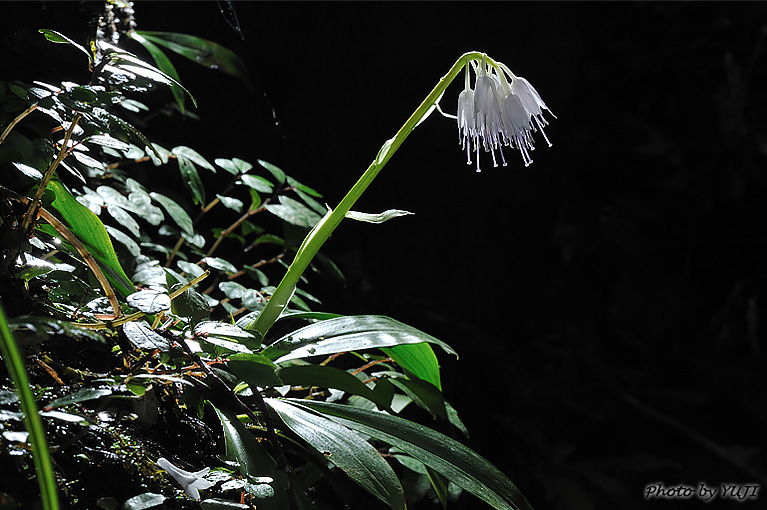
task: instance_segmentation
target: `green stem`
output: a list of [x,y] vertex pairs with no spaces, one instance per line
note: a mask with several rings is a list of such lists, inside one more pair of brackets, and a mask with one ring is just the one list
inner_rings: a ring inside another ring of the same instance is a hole
[[1,307],[0,309],[0,352],[19,395],[20,405],[25,417],[25,422],[32,448],[33,458],[40,488],[43,508],[47,510],[56,510],[60,507],[56,490],[56,483],[42,421],[38,412],[34,395],[32,393],[23,359],[12,335],[6,317]]
[[[326,214],[307,235],[278,287],[254,322],[250,323],[247,328],[258,332],[263,338],[288,304],[292,297],[299,279],[317,252],[363,193],[421,120],[431,113],[437,102],[448,86],[469,61],[482,59],[484,54],[479,52],[468,52],[461,56],[395,135],[383,145],[375,159],[342,200],[336,208]],[[486,60],[492,64],[492,60]]]

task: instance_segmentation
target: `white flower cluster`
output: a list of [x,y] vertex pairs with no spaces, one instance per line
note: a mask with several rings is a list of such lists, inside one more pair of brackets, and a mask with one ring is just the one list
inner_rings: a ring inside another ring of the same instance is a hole
[[[480,146],[492,155],[494,166],[498,166],[495,154],[496,149],[500,152],[503,165],[507,164],[501,147],[506,146],[519,150],[526,167],[533,162],[530,153],[534,148],[533,132],[540,130],[547,143],[551,145],[543,129],[548,123],[542,115],[542,109],[551,112],[530,83],[524,78],[515,76],[504,64],[490,65],[484,59],[480,64],[472,63],[476,76],[475,87],[473,91],[470,86],[470,71],[468,63],[466,67],[465,89],[459,94],[457,117],[460,141],[467,154],[467,164],[471,164],[472,143],[476,155],[478,172],[480,171],[479,160]],[[511,82],[507,81],[507,74]]]

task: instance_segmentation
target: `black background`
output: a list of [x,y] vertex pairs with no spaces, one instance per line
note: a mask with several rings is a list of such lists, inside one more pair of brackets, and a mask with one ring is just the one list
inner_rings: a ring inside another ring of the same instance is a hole
[[[460,361],[441,355],[445,393],[473,434],[467,443],[508,474],[537,509],[640,508],[652,503],[643,499],[645,485],[662,482],[669,486],[767,483],[765,460],[765,308],[767,128],[765,124],[767,6],[761,3],[400,2],[386,3],[234,3],[245,40],[232,29],[215,2],[138,2],[135,6],[138,29],[188,33],[219,42],[240,54],[251,72],[252,91],[233,78],[175,59],[183,83],[197,97],[200,121],[156,118],[148,132],[162,146],[189,145],[206,156],[268,160],[322,193],[330,206],[337,202],[457,58],[468,50],[484,51],[530,81],[558,117],[547,129],[551,149],[538,136],[533,165],[526,169],[517,154],[505,153],[510,166],[495,168],[484,154],[481,173],[466,165],[454,122],[436,114],[416,129],[355,207],[371,213],[397,207],[416,214],[379,225],[343,223],[325,249],[347,275],[347,286],[314,278],[312,290],[330,312],[386,314],[439,337],[459,351]],[[100,3],[2,3],[4,63],[23,55],[50,56],[45,66],[0,67],[4,78],[87,81],[87,71],[76,52],[47,44],[35,29],[49,27],[86,42]],[[441,106],[453,114],[462,79],[447,91]],[[653,506],[682,507],[681,501],[657,501]],[[157,91],[158,100],[170,100],[167,91]],[[705,506],[693,497],[688,507]]]

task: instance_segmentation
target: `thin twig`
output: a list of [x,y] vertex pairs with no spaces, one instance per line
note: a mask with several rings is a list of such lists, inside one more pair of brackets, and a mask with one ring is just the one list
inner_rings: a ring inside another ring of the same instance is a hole
[[0,144],[2,144],[11,131],[21,120],[38,107],[37,102],[26,109],[17,116],[5,129],[0,136]]
[[43,208],[39,208],[39,215],[47,222],[75,248],[88,266],[93,272],[111,305],[115,315],[118,317],[121,315],[121,309],[116,297],[114,290],[98,264],[88,250],[78,238],[60,221],[52,214]]
[[245,213],[228,228],[220,234],[212,246],[208,251],[205,256],[210,258],[223,240],[226,237],[243,223],[250,217],[265,210],[265,205],[272,199],[268,198],[256,209],[250,209]]
[[60,151],[58,155],[44,174],[41,182],[30,204],[23,219],[21,227],[26,236],[31,220],[40,204],[41,197],[45,191],[50,180],[54,174],[57,167],[69,152],[68,145],[72,135],[82,115],[78,113],[73,118],[70,126],[67,130]]

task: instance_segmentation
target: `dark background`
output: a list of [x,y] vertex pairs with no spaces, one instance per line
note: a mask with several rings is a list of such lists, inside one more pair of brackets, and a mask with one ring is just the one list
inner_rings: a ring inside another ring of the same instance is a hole
[[[368,213],[396,207],[416,214],[380,225],[344,223],[323,250],[346,272],[347,286],[315,278],[311,288],[329,312],[386,314],[439,337],[459,351],[460,361],[442,355],[444,392],[473,434],[467,443],[508,474],[537,509],[708,507],[700,500],[651,502],[642,498],[647,484],[680,485],[767,484],[765,457],[765,317],[767,101],[767,5],[760,3],[401,2],[387,3],[234,3],[245,40],[231,28],[215,2],[137,2],[138,29],[188,33],[219,42],[238,53],[248,65],[254,87],[175,58],[183,83],[197,97],[200,121],[156,118],[148,132],[163,146],[188,145],[210,158],[265,159],[323,193],[334,206],[461,53],[482,50],[531,82],[558,117],[547,129],[552,149],[538,136],[533,166],[525,168],[517,154],[506,152],[509,167],[495,168],[484,154],[481,173],[466,165],[454,122],[436,114],[416,129],[355,207]],[[48,68],[0,68],[4,78],[83,81],[84,71],[35,32],[49,27],[86,42],[101,3],[1,3],[5,62],[22,53],[51,54]],[[461,79],[445,93],[442,108],[454,114]],[[752,507],[767,498],[761,492],[758,502],[733,504],[718,499],[710,507]]]

